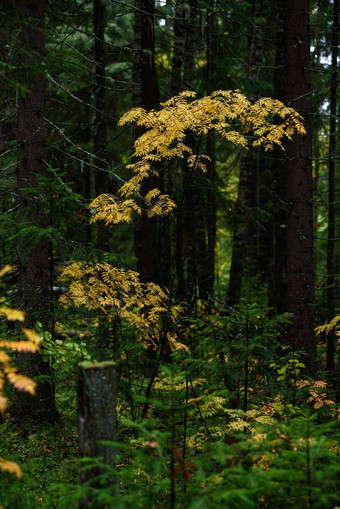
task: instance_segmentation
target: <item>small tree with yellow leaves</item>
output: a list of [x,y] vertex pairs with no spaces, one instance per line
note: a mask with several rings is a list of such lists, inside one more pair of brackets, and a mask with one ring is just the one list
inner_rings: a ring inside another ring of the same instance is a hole
[[[191,133],[201,139],[213,130],[223,139],[247,150],[257,146],[270,150],[277,146],[281,147],[284,139],[290,139],[295,132],[306,133],[299,113],[277,100],[265,98],[252,103],[238,91],[219,91],[197,100],[195,92],[186,91],[164,103],[159,110],[146,111],[142,108],[134,108],[122,117],[120,125],[131,123],[143,128],[143,133],[135,142],[132,158],[134,162],[127,167],[132,173],[130,180],[123,184],[116,195],[103,194],[95,198],[90,205],[92,212],[91,223],[101,221],[108,225],[131,221],[134,213],[152,218],[169,214],[176,208],[176,204],[171,197],[156,188],[150,190],[145,194],[142,190],[146,181],[158,175],[159,162],[177,159],[184,161],[191,172],[199,170],[204,172],[209,159],[206,155],[194,152],[187,142],[187,135]],[[175,335],[170,309],[171,301],[164,290],[154,283],[141,283],[137,273],[116,268],[107,263],[96,263],[74,262],[64,269],[61,279],[70,281],[69,293],[60,299],[65,306],[83,306],[89,310],[99,309],[106,318],[112,320],[116,315],[129,326],[133,325],[137,333],[137,340],[147,348],[157,349],[161,341],[161,358],[166,344],[170,351],[186,348]],[[168,317],[166,330],[162,329],[160,317],[166,313]]]

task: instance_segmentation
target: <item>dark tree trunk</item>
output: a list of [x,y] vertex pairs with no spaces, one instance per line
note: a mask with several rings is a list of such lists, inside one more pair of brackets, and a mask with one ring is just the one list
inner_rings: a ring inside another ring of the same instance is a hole
[[232,307],[239,303],[241,296],[242,280],[247,260],[247,241],[254,233],[253,223],[249,217],[249,211],[255,206],[256,190],[256,164],[254,156],[251,152],[247,152],[241,159],[238,187],[238,192],[234,218],[235,225],[233,235],[233,242],[229,284],[227,294],[226,302],[227,306]]
[[[44,202],[48,197],[26,192],[23,188],[35,189],[38,184],[37,175],[44,177],[47,175],[46,166],[45,86],[43,74],[30,72],[28,76],[29,81],[27,94],[18,100],[17,125],[18,160],[17,171],[17,182],[19,198],[19,209],[20,221],[28,221],[42,228],[46,227],[48,219],[44,213]],[[49,253],[49,240],[42,238],[31,245],[19,239],[17,250],[19,258],[19,306],[27,312],[25,327],[33,327],[37,319],[47,329],[52,326],[51,305]],[[11,406],[12,416],[19,420],[32,419],[53,421],[56,417],[53,385],[49,365],[43,361],[40,354],[18,354],[17,362],[20,372],[30,377],[45,375],[46,381],[38,383],[35,398],[23,393],[15,393]],[[20,46],[27,60],[32,59],[36,66],[40,64],[44,51],[44,18],[45,4],[44,0],[36,0],[29,2],[17,0],[16,5],[22,20],[20,38]],[[27,63],[28,68],[35,65]]]
[[[335,161],[336,153],[337,101],[337,64],[339,37],[338,38],[339,20],[339,0],[334,0],[333,8],[332,45],[332,62],[331,79],[330,102],[330,119],[329,124],[330,128],[329,141],[329,165],[328,188],[328,231],[327,254],[327,316],[329,322],[335,317],[335,265],[334,261],[335,249]],[[330,331],[327,336],[327,369],[331,371],[335,369],[335,336],[334,331]]]
[[216,237],[217,230],[216,226],[217,222],[217,204],[216,189],[217,185],[216,170],[215,147],[215,133],[211,133],[207,140],[207,154],[210,159],[208,166],[208,177],[207,200],[207,215],[206,219],[207,227],[207,278],[205,284],[205,294],[208,296],[213,296],[214,290],[215,268],[215,259]]
[[194,75],[195,65],[195,51],[196,43],[195,45],[196,22],[198,4],[197,0],[189,0],[190,9],[189,14],[189,18],[186,22],[185,46],[184,49],[183,72],[183,90],[193,90]]
[[[257,268],[257,231],[253,216],[253,212],[257,204],[257,170],[259,162],[259,155],[255,150],[250,150],[241,156],[240,166],[237,201],[236,203],[235,226],[233,237],[232,259],[230,270],[230,277],[226,301],[227,305],[232,307],[238,304],[241,296],[242,280],[245,268],[249,274],[254,273]],[[260,73],[263,65],[265,38],[265,23],[256,23],[253,29],[252,36],[249,41],[249,49],[248,78],[254,87],[254,91],[252,95],[252,100],[258,99],[258,92]],[[253,14],[255,18],[264,18],[268,8],[267,0],[256,1],[253,7]]]
[[[206,238],[206,258],[199,258],[198,274],[201,296],[211,302],[208,298],[213,296],[215,273],[216,222],[217,216],[217,205],[216,190],[217,186],[215,148],[216,150],[215,133],[211,132],[208,137],[206,143],[206,153],[210,160],[207,167],[207,185],[202,187],[206,189],[206,211],[201,207],[200,212],[205,221],[205,225],[204,234]],[[218,89],[219,75],[217,71],[218,59],[218,46],[217,31],[216,14],[215,10],[217,7],[215,0],[211,0],[208,7],[206,26],[206,43],[207,47],[206,54],[206,80],[207,94],[209,95],[214,89]],[[207,310],[210,311],[210,303]]]
[[[93,0],[94,18],[95,56],[95,87],[94,91],[96,112],[93,128],[94,132],[94,153],[95,175],[95,191],[97,196],[108,192],[109,170],[109,166],[107,162],[107,125],[105,113],[106,109],[106,81],[105,58],[105,48],[104,33],[105,29],[104,20],[105,10],[103,0]],[[98,224],[98,235],[97,244],[99,249],[107,251],[109,242],[108,228],[102,224]]]
[[176,0],[175,10],[174,31],[174,40],[173,47],[172,64],[170,86],[170,95],[172,96],[176,95],[181,91],[182,85],[182,73],[183,61],[185,42],[185,0]]
[[[172,264],[171,237],[170,217],[159,218],[159,227],[158,232],[160,261],[159,262],[159,282],[172,290],[174,275],[172,272],[175,268],[177,274],[178,284],[178,294],[184,299],[185,290],[184,279],[184,273],[182,263],[181,250],[181,229],[178,224],[176,229],[177,235],[176,244],[173,255],[174,256],[174,269]],[[185,0],[176,0],[175,9],[175,16],[173,29],[174,35],[172,62],[170,85],[170,96],[174,96],[180,93],[182,88],[182,77],[183,61],[185,41],[185,15],[186,11],[185,4]],[[166,194],[171,195],[173,191],[173,181],[172,177],[173,165],[167,165],[164,171],[164,180],[163,189]]]
[[[140,106],[149,111],[158,107],[160,102],[155,63],[155,45],[154,22],[154,14],[155,4],[154,0],[135,0],[134,28],[134,46],[135,56],[133,74],[134,89],[133,94],[133,106]],[[157,229],[157,222],[156,218],[149,219],[144,212],[140,221],[137,222],[135,232],[135,245],[136,255],[139,261],[138,268],[143,282],[158,282]],[[142,194],[145,195],[152,189],[160,185],[155,177],[151,177],[142,187]],[[140,135],[142,131],[133,133],[134,139]]]
[[[114,362],[93,363],[86,362],[79,364],[78,373],[78,414],[79,436],[79,458],[93,458],[102,457],[102,463],[113,467],[115,463],[115,450],[113,446],[102,445],[99,441],[116,441],[117,437],[116,412],[116,374]],[[98,467],[82,471],[81,464],[79,475],[79,484],[84,484],[99,475],[105,473],[105,468]],[[79,501],[79,508],[84,509],[91,507],[90,489]],[[106,487],[114,484],[114,475],[106,477]],[[104,487],[100,482],[93,481],[91,487]]]
[[[275,149],[273,153],[273,207],[274,229],[274,261],[272,298],[269,304],[274,307],[276,314],[281,314],[287,311],[287,220],[286,197],[286,165],[285,154],[279,149]],[[276,35],[275,46],[276,50],[274,76],[274,98],[284,101],[285,97],[284,43],[283,33],[284,31],[284,10],[285,0],[277,0],[277,15],[278,29]]]
[[284,31],[285,75],[286,103],[296,109],[303,117],[307,132],[305,136],[294,135],[292,141],[287,142],[286,146],[287,162],[287,295],[288,309],[294,316],[288,330],[288,342],[293,351],[304,351],[305,355],[302,359],[310,375],[315,373],[316,351],[316,346],[314,334],[314,278],[313,255],[313,208],[312,203],[313,197],[312,174],[312,139],[310,113],[310,71],[309,0],[287,0],[286,5]]
[[[184,163],[182,166],[182,194],[181,205],[178,209],[177,223],[176,256],[176,267],[179,297],[190,303],[191,312],[195,306],[197,295],[197,285],[198,281],[197,266],[197,257],[199,249],[196,243],[196,236],[197,212],[196,205],[198,197],[198,192],[196,179],[193,171]],[[189,18],[186,23],[183,65],[183,88],[186,90],[194,90],[194,85],[193,80],[195,65],[195,41],[197,6],[197,0],[190,0],[190,7]],[[195,152],[193,136],[188,135],[186,142]]]

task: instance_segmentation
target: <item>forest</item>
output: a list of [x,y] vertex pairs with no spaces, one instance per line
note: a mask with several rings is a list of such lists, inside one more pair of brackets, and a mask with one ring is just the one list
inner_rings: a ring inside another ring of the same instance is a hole
[[112,509],[335,509],[340,506],[340,306],[339,129],[339,0],[5,0],[0,3],[0,106],[0,509]]

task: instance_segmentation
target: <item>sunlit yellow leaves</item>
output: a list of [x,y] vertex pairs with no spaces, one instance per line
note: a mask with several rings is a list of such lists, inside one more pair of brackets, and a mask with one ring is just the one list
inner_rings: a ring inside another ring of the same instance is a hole
[[[12,365],[10,356],[6,351],[27,352],[34,353],[38,351],[41,339],[34,331],[24,328],[21,330],[27,339],[22,341],[18,340],[14,341],[0,338],[0,413],[4,413],[7,408],[8,399],[4,394],[5,379],[14,386],[16,390],[27,392],[34,396],[36,386],[35,382],[27,377],[17,373],[17,368]],[[25,322],[25,313],[22,311],[5,307],[0,307],[0,314],[5,316],[7,320]],[[16,475],[19,479],[23,476],[20,467],[16,463],[0,457],[0,470],[6,471]],[[6,265],[0,272],[0,278],[12,269],[12,266]]]
[[36,384],[34,381],[23,375],[16,373],[16,371],[10,371],[7,375],[7,377],[9,381],[18,391],[22,391],[30,393],[32,395],[34,395],[36,386]]
[[307,403],[313,404],[313,408],[317,409],[325,406],[329,407],[331,414],[334,414],[335,407],[335,402],[329,399],[326,391],[327,387],[327,382],[320,380],[316,381],[302,380],[298,380],[295,385],[299,389],[306,389],[308,395],[306,399]]
[[7,273],[14,268],[14,267],[15,266],[7,265],[1,269],[0,270],[0,278],[1,278]]
[[144,197],[145,201],[150,202],[158,196],[161,194],[160,190],[156,188],[148,192],[146,196]]
[[315,330],[316,334],[324,333],[327,334],[332,330],[338,328],[339,326],[340,319],[340,315],[337,316],[327,324],[322,324],[324,325],[318,326]]
[[113,195],[106,194],[102,194],[92,201],[91,205],[89,206],[95,210],[95,215],[91,218],[90,222],[103,221],[106,225],[113,224],[117,224],[121,222],[130,222],[134,211],[140,214],[141,210],[140,208],[134,200],[126,200],[121,203],[117,202]]
[[190,349],[184,344],[178,341],[178,338],[176,334],[172,333],[167,333],[167,338],[169,346],[172,352],[179,350],[183,350],[187,353],[190,354]]
[[25,319],[25,313],[22,311],[15,309],[4,307],[0,307],[0,314],[6,316],[7,320],[14,321],[19,321],[23,322]]
[[62,296],[60,300],[65,307],[76,306],[84,306],[87,310],[98,309],[108,316],[117,316],[126,322],[128,326],[134,327],[137,333],[137,339],[145,345],[156,348],[159,337],[161,315],[167,310],[167,295],[159,286],[153,283],[140,283],[139,274],[133,271],[114,267],[104,262],[91,265],[84,262],[75,262],[65,268],[61,276],[61,280],[70,282],[68,294]]
[[[10,362],[10,357],[5,351],[1,350],[0,351],[0,363],[4,365]],[[10,344],[10,342],[1,341],[1,343],[6,343]],[[3,348],[2,344],[1,346],[0,344],[0,348]]]
[[13,341],[0,339],[0,412],[4,412],[7,405],[7,399],[3,394],[5,377],[18,390],[27,392],[33,395],[35,393],[36,383],[27,377],[17,373],[17,368],[11,364],[11,359],[9,354],[4,350],[34,353],[39,350],[40,337],[33,331],[24,328],[23,331],[26,336],[27,340],[23,341]]
[[[18,390],[27,392],[33,395],[35,391],[36,383],[24,376],[17,373],[17,368],[12,365],[9,352],[25,352],[34,353],[38,351],[41,338],[33,331],[22,327],[22,331],[27,340],[9,340],[0,338],[0,412],[3,413],[6,409],[8,400],[4,393],[5,378]],[[7,320],[24,322],[26,314],[22,311],[5,307],[0,307],[0,314],[5,316]],[[13,268],[7,265],[0,273],[0,277]]]
[[139,121],[141,122],[142,120],[147,114],[146,110],[140,107],[138,107],[132,109],[122,116],[118,124],[120,126],[122,126],[128,123]]
[[176,205],[173,201],[168,195],[161,195],[155,204],[149,209],[147,213],[147,217],[151,218],[157,216],[161,216],[168,215],[176,206]]
[[15,475],[20,479],[22,478],[22,472],[18,464],[14,462],[5,459],[1,457],[0,458],[0,468],[1,470],[9,472]]
[[6,410],[8,401],[8,398],[4,396],[0,396],[0,412],[2,413]]
[[[206,171],[210,159],[200,152],[200,144],[213,130],[223,139],[235,146],[246,149],[256,146],[263,146],[267,151],[282,144],[283,140],[289,138],[296,132],[301,134],[305,132],[301,118],[293,109],[274,99],[266,98],[251,103],[239,90],[220,90],[198,100],[195,92],[185,91],[163,103],[159,110],[146,111],[142,108],[133,108],[121,118],[119,125],[134,124],[141,128],[142,133],[135,142],[132,163],[126,167],[131,173],[131,178],[121,186],[116,196],[107,193],[97,197],[90,205],[93,214],[90,223],[101,221],[107,225],[131,221],[135,213],[150,218],[171,214],[177,204],[155,184],[149,184],[161,178],[163,169],[160,162],[179,159],[191,172]],[[167,297],[159,287],[140,283],[138,274],[101,263],[93,265],[79,262],[64,269],[61,279],[70,282],[68,294],[61,297],[61,302],[66,306],[84,306],[87,310],[97,309],[107,316],[117,316],[136,329],[138,340],[146,346],[156,347],[160,337],[159,321],[162,314],[166,312],[168,306]],[[182,350],[189,354],[189,348],[173,334],[168,334],[167,341],[171,351]],[[188,134],[199,139],[195,152],[188,141]]]
[[135,108],[126,113],[120,120],[119,125],[132,123],[144,129],[143,134],[135,141],[133,158],[135,162],[127,167],[134,173],[130,180],[124,184],[118,192],[120,196],[131,196],[131,201],[119,202],[108,194],[98,198],[90,205],[96,212],[91,221],[104,221],[107,225],[131,220],[133,212],[141,214],[143,209],[149,218],[169,214],[175,207],[175,203],[166,195],[162,195],[158,189],[153,189],[144,197],[141,191],[143,182],[157,173],[156,167],[159,162],[176,158],[183,159],[192,171],[200,170],[205,171],[208,158],[200,153],[193,154],[192,148],[187,144],[187,135],[190,133],[201,138],[208,135],[211,131],[215,131],[224,139],[234,145],[244,148],[263,146],[265,150],[271,150],[276,146],[283,148],[282,140],[291,138],[294,133],[305,134],[301,116],[294,110],[271,98],[263,98],[253,103],[238,91],[226,91],[220,90],[197,100],[195,92],[185,91],[163,103],[160,109],[147,112],[142,108]]
[[24,328],[23,327],[22,331],[32,346],[32,350],[27,350],[33,352],[37,350],[34,347],[34,345],[39,345],[42,339],[41,338],[36,332],[30,329]]

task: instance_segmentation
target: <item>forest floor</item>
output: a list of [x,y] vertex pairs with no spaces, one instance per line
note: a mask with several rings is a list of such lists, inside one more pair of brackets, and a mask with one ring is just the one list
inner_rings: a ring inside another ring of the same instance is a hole
[[22,471],[22,478],[18,479],[12,474],[5,472],[1,472],[0,494],[0,506],[9,509],[44,508],[55,509],[71,509],[77,507],[76,487],[78,480],[78,450],[77,429],[75,419],[67,415],[61,415],[59,422],[52,425],[32,425],[23,427],[15,424],[8,420],[0,424],[0,434],[2,438],[0,448],[0,456],[17,463]]

